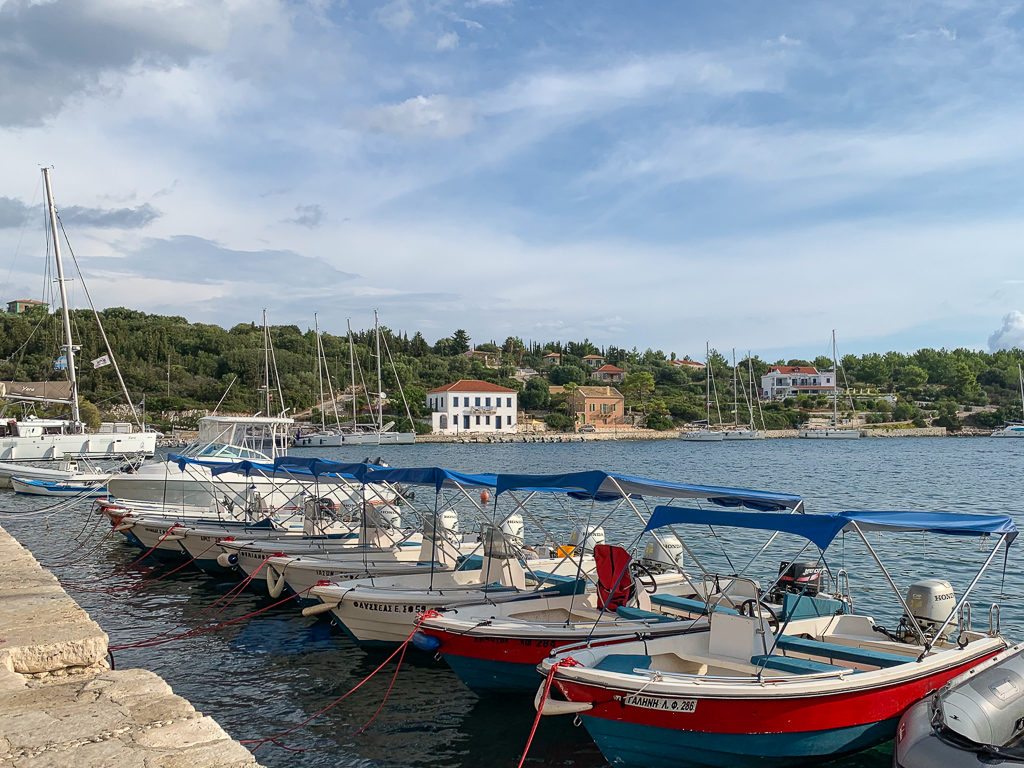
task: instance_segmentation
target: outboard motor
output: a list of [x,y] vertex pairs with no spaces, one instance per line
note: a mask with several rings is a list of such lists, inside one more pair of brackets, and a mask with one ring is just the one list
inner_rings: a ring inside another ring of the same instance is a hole
[[516,549],[499,528],[489,525],[482,530],[483,551],[482,578],[485,584],[497,582],[505,586],[512,586],[525,590],[525,573],[517,557]]
[[458,546],[460,541],[458,516],[454,509],[449,509],[426,518],[423,525],[421,550],[418,558],[420,562],[438,562],[446,566],[454,565],[460,553]]
[[602,527],[598,526],[593,526],[579,525],[572,533],[570,539],[570,544],[577,548],[581,549],[583,553],[593,552],[595,546],[605,543],[605,533]]
[[[956,599],[952,586],[949,581],[938,579],[925,579],[911,584],[907,590],[906,601],[912,615],[927,636],[932,636],[949,617],[956,605]],[[907,642],[918,641],[905,614],[899,625],[907,636],[903,639]],[[943,634],[947,638],[956,627],[952,621]]]
[[642,562],[644,566],[653,572],[662,573],[671,569],[683,570],[684,564],[684,550],[682,544],[674,534],[653,534],[645,549]]
[[309,496],[303,502],[303,533],[307,536],[317,536],[324,535],[331,524],[335,515],[336,505],[334,501],[328,498]]
[[779,570],[780,577],[769,599],[776,603],[783,603],[783,594],[788,593],[814,597],[823,591],[822,584],[822,576],[825,571],[824,567],[813,561],[782,561]]
[[501,522],[499,527],[509,542],[518,547],[522,546],[524,542],[524,521],[522,515],[518,513],[512,513],[506,519]]

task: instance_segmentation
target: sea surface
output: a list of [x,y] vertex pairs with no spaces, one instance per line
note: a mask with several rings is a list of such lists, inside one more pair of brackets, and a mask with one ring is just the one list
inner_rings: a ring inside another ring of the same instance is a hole
[[[439,466],[467,472],[555,473],[600,469],[675,481],[800,493],[813,513],[852,509],[913,509],[1011,513],[1024,528],[1021,473],[1024,462],[1024,440],[927,439],[783,440],[698,444],[673,441],[542,444],[452,444],[322,449],[316,455],[345,462],[381,457],[393,466]],[[144,667],[159,674],[201,711],[212,716],[236,739],[270,737],[315,714],[369,674],[384,656],[365,653],[322,620],[302,617],[290,602],[222,629],[158,646],[114,652],[117,668]],[[481,699],[469,692],[443,664],[410,651],[377,718],[364,732],[357,733],[381,704],[394,675],[392,664],[339,704],[303,728],[257,750],[259,761],[270,767],[515,766],[535,717],[530,696]],[[141,553],[95,526],[87,505],[46,514],[24,515],[47,507],[53,500],[0,492],[0,522],[67,584],[68,591],[110,635],[112,646],[185,631],[188,621],[233,586],[188,568],[152,582],[172,565],[124,567]],[[919,534],[868,535],[901,590],[917,578],[950,579],[959,596],[991,550],[976,540]],[[831,567],[848,569],[856,609],[891,627],[901,614],[894,596],[861,542],[846,534],[826,552]],[[1024,576],[1019,544],[1012,547],[1005,567],[1002,553],[972,596],[974,628],[987,628],[990,602],[1001,602],[1003,635],[1024,640]],[[537,511],[536,521],[527,520],[527,540],[540,538],[535,523],[557,533],[567,531],[574,518],[603,523],[609,542],[631,543],[640,529],[629,508],[578,504],[573,508],[538,497],[528,505]],[[583,728],[573,726],[569,718],[543,718],[526,764],[594,768],[607,765]],[[744,567],[765,541],[763,534],[717,529],[686,531],[688,542],[706,568],[730,572]],[[780,536],[745,572],[768,579],[803,543]],[[891,763],[890,745],[832,764],[880,768]],[[268,606],[269,598],[245,592],[219,618],[232,618]],[[416,503],[432,507],[433,493],[422,489]]]

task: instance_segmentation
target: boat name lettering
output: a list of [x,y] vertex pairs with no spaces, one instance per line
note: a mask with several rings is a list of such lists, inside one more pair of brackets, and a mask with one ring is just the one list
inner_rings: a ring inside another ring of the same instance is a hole
[[622,700],[625,705],[654,710],[687,713],[692,713],[696,711],[698,699],[667,699],[650,696],[632,694],[624,696]]
[[427,606],[422,605],[383,604],[356,600],[351,604],[356,608],[369,611],[396,613],[420,613],[427,610]]

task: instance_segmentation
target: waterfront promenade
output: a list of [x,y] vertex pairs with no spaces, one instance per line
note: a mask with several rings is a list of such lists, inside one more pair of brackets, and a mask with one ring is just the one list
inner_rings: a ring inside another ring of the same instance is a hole
[[188,701],[174,694],[169,685],[153,673],[142,669],[112,670],[109,663],[107,634],[62,588],[55,577],[8,533],[0,527],[0,766],[7,768],[68,768],[72,766],[116,766],[120,768],[260,768],[248,749],[231,739],[215,720],[196,711]]

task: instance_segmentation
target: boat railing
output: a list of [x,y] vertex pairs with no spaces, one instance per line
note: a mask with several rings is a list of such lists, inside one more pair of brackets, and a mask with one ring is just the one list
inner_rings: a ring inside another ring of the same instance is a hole
[[[719,574],[704,573],[702,583],[703,598],[710,614],[712,607],[719,608],[724,600],[728,606],[738,610],[742,604],[749,599],[758,600],[760,593],[759,583],[750,578],[733,575],[723,576]],[[736,584],[745,584],[750,586],[750,593],[737,593]]]
[[965,601],[960,610],[958,617],[958,644],[967,639],[967,633],[972,632],[972,608],[970,602]]
[[853,613],[853,602],[850,589],[850,582],[849,575],[846,569],[842,568],[837,572],[836,579],[836,590],[839,600],[844,603],[849,607],[850,613]]
[[998,603],[992,603],[989,610],[989,636],[998,636],[1000,633],[1000,608]]

